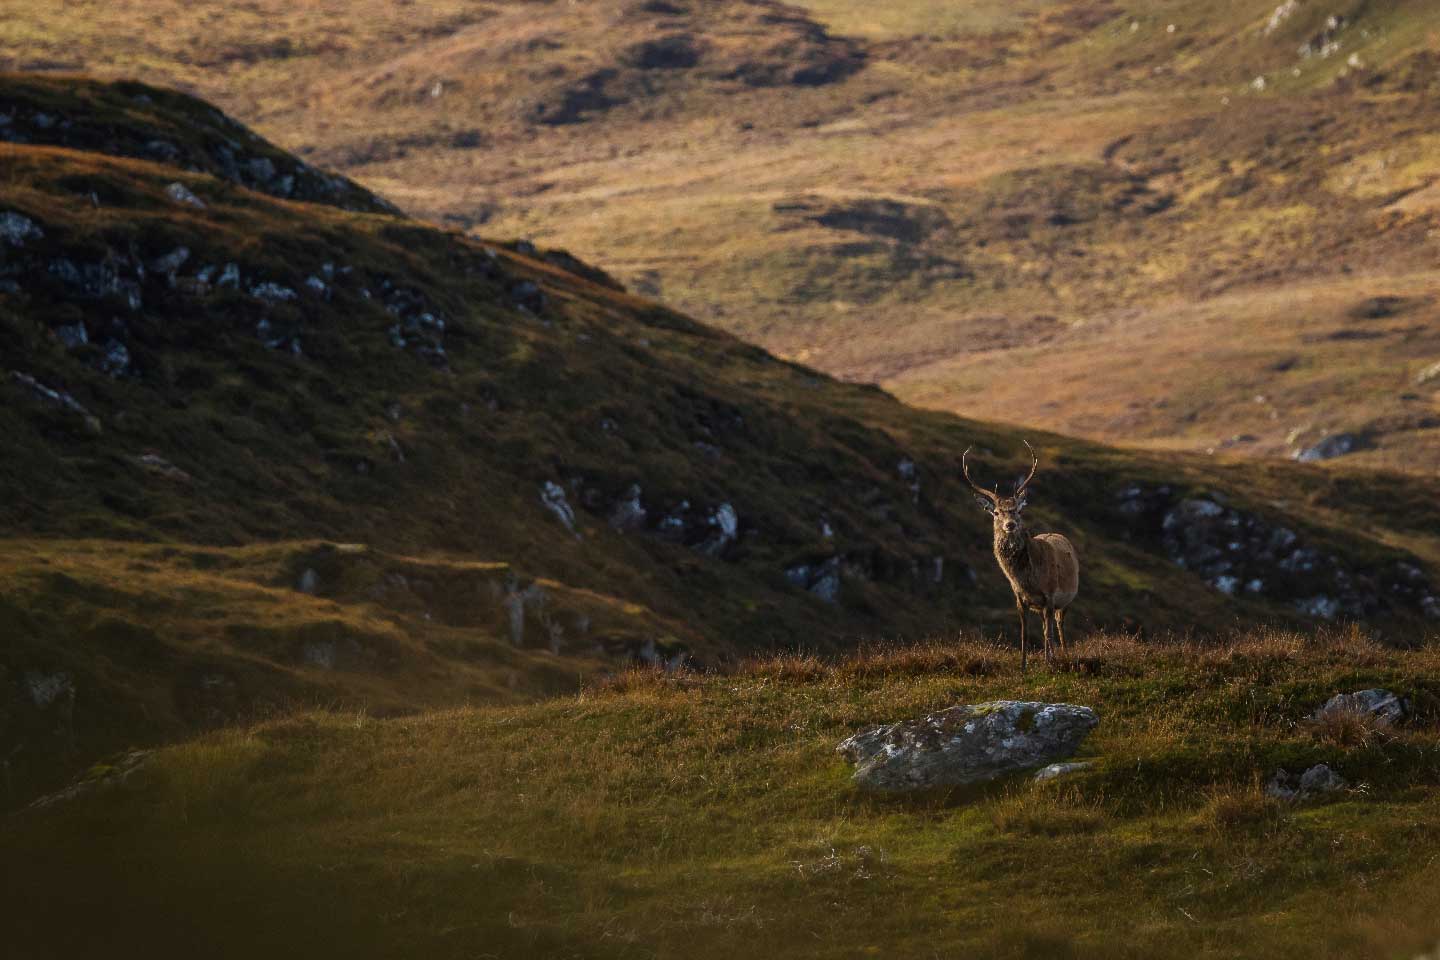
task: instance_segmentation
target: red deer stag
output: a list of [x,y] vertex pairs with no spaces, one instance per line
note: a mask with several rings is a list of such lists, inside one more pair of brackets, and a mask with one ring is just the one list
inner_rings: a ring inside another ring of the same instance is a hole
[[971,479],[968,469],[968,448],[962,456],[962,474],[975,493],[980,506],[992,515],[995,556],[1014,593],[1020,620],[1020,643],[1023,673],[1027,660],[1026,609],[1038,610],[1043,614],[1044,654],[1047,663],[1051,663],[1051,620],[1053,616],[1061,653],[1066,650],[1063,626],[1067,608],[1077,595],[1079,583],[1079,561],[1072,543],[1062,534],[1048,533],[1031,536],[1027,533],[1022,516],[1027,503],[1026,489],[1038,470],[1038,458],[1026,440],[1032,459],[1029,474],[1019,483],[1011,497],[1000,497],[997,486],[994,491],[983,489]]

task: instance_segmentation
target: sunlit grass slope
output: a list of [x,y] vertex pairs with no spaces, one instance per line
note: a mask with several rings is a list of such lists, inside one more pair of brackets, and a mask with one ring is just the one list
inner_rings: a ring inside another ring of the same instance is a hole
[[[1113,636],[1090,638],[1061,671],[1020,674],[1014,654],[974,640],[863,656],[828,666],[802,658],[768,662],[716,677],[635,674],[605,688],[532,706],[472,709],[385,721],[354,714],[304,715],[221,733],[154,753],[129,775],[97,767],[91,788],[12,818],[0,831],[11,947],[23,958],[88,954],[250,956],[728,957],[744,952],[791,957],[1407,957],[1435,942],[1435,818],[1440,815],[1439,662],[1433,645],[1399,654],[1352,634],[1265,633],[1216,642],[1140,645]],[[833,744],[862,725],[1001,696],[1093,705],[1102,720],[1081,751],[1096,766],[1071,778],[1039,785],[1020,779],[964,793],[885,801],[856,794]],[[1414,719],[1394,731],[1310,727],[1303,718],[1333,693],[1379,685],[1413,699]],[[1346,791],[1292,807],[1265,797],[1260,786],[1277,768],[1300,769],[1325,761],[1350,783]]]

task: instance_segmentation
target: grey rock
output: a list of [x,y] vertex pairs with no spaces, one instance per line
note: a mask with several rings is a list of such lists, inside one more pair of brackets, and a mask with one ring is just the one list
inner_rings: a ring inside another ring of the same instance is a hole
[[112,339],[105,344],[105,352],[98,362],[101,370],[113,376],[120,376],[130,368],[131,362],[131,356],[127,347],[119,341]]
[[151,268],[157,273],[164,275],[174,275],[190,257],[190,249],[185,246],[180,246],[171,252],[157,259],[151,263]]
[[102,432],[101,422],[69,394],[50,388],[29,375],[18,371],[11,371],[11,379],[26,388],[37,398],[64,408],[82,417],[89,432],[96,435]]
[[137,466],[146,471],[176,482],[188,482],[192,479],[188,473],[172,464],[167,460],[155,454],[144,454],[129,458]]
[[1335,598],[1325,595],[1316,595],[1296,602],[1296,608],[1307,615],[1314,616],[1329,620],[1335,619],[1341,611],[1341,603]]
[[279,284],[271,282],[264,282],[251,288],[251,295],[257,298],[271,302],[281,302],[293,300],[298,296],[294,290]]
[[512,301],[516,306],[529,312],[539,314],[544,308],[547,299],[539,286],[532,281],[523,280],[513,286],[510,291]]
[[1374,688],[1346,694],[1337,694],[1316,710],[1312,715],[1313,720],[1320,721],[1347,716],[1372,718],[1379,726],[1390,726],[1401,722],[1409,713],[1409,705],[1404,699],[1389,691],[1381,688]]
[[838,602],[841,586],[841,563],[838,557],[828,560],[820,566],[813,580],[807,589],[822,601],[832,605]]
[[1292,458],[1300,462],[1316,462],[1336,458],[1354,452],[1361,445],[1361,438],[1352,433],[1340,433],[1326,437],[1311,447],[1300,449],[1292,453]]
[[262,183],[268,183],[277,174],[272,160],[262,157],[251,159],[248,165],[251,176],[256,180]]
[[67,348],[72,350],[85,345],[89,342],[87,330],[83,323],[76,323],[55,327],[54,332],[56,336]]
[[13,246],[23,246],[26,240],[43,238],[43,231],[35,222],[20,214],[10,211],[0,213],[0,238]]
[[319,586],[319,574],[312,568],[306,568],[301,574],[298,579],[296,589],[300,592],[309,595],[314,595],[318,592]]
[[918,503],[921,489],[921,483],[917,466],[911,458],[905,457],[900,460],[897,465],[897,471],[901,479],[907,486],[910,491],[912,503]]
[[1287,802],[1293,802],[1344,789],[1347,785],[1346,781],[1326,764],[1317,764],[1296,775],[1283,770],[1277,770],[1263,790],[1267,796]]
[[1036,782],[1044,782],[1092,768],[1095,764],[1091,761],[1074,761],[1070,762],[1053,763],[1044,767],[1035,773],[1032,779]]
[[165,195],[174,202],[204,210],[208,205],[180,182],[175,182],[168,185],[165,189]]
[[[93,769],[86,777],[55,793],[44,796],[36,800],[30,805],[31,809],[42,809],[61,803],[67,802],[96,791],[122,785],[147,762],[151,754],[147,751],[133,750],[102,766]],[[102,771],[97,776],[95,770]]]
[[23,678],[26,690],[35,706],[43,709],[63,698],[73,699],[74,688],[70,677],[65,672],[47,673],[36,671],[26,671]]
[[219,279],[216,286],[223,287],[239,287],[241,279],[241,275],[238,265],[234,263],[227,263],[223,268]]
[[1301,795],[1307,795],[1332,792],[1343,789],[1347,786],[1347,782],[1326,764],[1318,764],[1307,769],[1300,777],[1299,786]]
[[560,520],[567,530],[578,538],[581,536],[575,528],[575,513],[567,501],[564,489],[558,484],[552,481],[546,481],[541,487],[540,498],[543,505]]
[[1001,700],[971,705],[960,705],[920,718],[862,731],[839,744],[836,751],[857,767],[852,779],[863,788],[883,792],[896,792],[979,783],[1064,760],[1072,755],[1099,721],[1094,711],[1087,707],[1068,704]]
[[333,641],[316,641],[303,644],[301,650],[301,661],[307,665],[327,670],[334,669],[337,657],[337,647]]
[[641,487],[637,484],[632,484],[623,498],[617,502],[610,515],[609,522],[614,529],[621,532],[638,529],[644,526],[648,512],[643,504]]
[[701,545],[700,550],[711,555],[717,555],[736,539],[738,531],[738,515],[731,504],[723,503],[706,519],[713,532]]

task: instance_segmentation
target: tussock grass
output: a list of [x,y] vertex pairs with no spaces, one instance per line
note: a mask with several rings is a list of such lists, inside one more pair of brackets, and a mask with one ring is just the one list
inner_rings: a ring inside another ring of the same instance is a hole
[[[704,673],[627,672],[573,695],[526,706],[469,708],[394,719],[312,712],[222,731],[158,752],[125,782],[10,818],[0,832],[0,852],[17,921],[12,942],[47,955],[76,955],[105,942],[144,943],[152,957],[201,948],[216,957],[315,949],[326,955],[721,957],[762,945],[765,956],[1389,957],[1433,943],[1437,842],[1429,826],[1440,813],[1440,644],[1386,649],[1349,630],[1309,636],[1276,630],[1142,642],[1122,635],[1095,636],[1075,650],[1101,668],[1018,671],[1018,657],[977,637],[903,650],[874,649],[852,658],[780,657]],[[857,794],[833,745],[858,727],[1000,696],[1091,704],[1102,719],[1080,753],[1093,767],[1047,784],[1020,778],[980,788],[905,799]],[[1416,715],[1394,738],[1353,745],[1317,740],[1301,720],[1333,692],[1382,685],[1416,701]],[[1352,788],[1320,800],[1284,805],[1263,795],[1265,778],[1320,762],[1332,764]],[[983,654],[995,667],[980,674],[965,668]],[[157,925],[154,904],[182,920]],[[85,925],[60,922],[84,910]]]

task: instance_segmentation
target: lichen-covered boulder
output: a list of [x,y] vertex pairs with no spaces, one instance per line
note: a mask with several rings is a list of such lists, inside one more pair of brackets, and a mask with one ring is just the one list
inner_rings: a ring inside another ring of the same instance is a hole
[[1041,767],[1072,756],[1088,733],[1099,723],[1092,708],[1067,704],[1007,700],[956,706],[924,717],[863,730],[839,744],[836,751],[857,766],[853,779],[862,788],[884,792],[897,792],[980,783],[1009,774]]
[[1385,689],[1375,688],[1344,694],[1337,694],[1316,710],[1312,717],[1316,722],[1350,716],[1372,720],[1377,726],[1386,727],[1396,724],[1404,719],[1408,711],[1408,705],[1404,699]]

